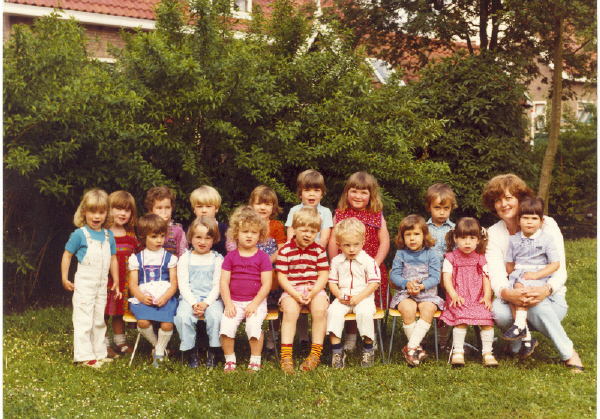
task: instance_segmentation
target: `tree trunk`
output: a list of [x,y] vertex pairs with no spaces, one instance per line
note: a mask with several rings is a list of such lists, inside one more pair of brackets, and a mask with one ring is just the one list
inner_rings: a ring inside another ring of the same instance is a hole
[[562,98],[563,82],[562,78],[563,68],[563,20],[562,16],[557,16],[555,24],[555,35],[553,51],[553,57],[554,69],[552,77],[552,86],[551,113],[550,128],[547,148],[544,157],[541,170],[539,187],[537,196],[543,198],[545,203],[545,212],[547,215],[550,188],[552,177],[552,172],[558,147],[561,119]]

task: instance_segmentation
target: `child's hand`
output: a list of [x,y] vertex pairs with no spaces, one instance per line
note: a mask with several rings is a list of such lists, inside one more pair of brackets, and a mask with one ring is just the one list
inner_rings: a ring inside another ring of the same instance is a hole
[[301,294],[297,292],[292,293],[294,294],[290,294],[292,297],[298,304],[303,305],[304,303],[304,296]]
[[142,303],[149,306],[153,305],[153,298],[151,295],[147,294],[143,294],[143,296],[141,300],[139,301]]
[[526,280],[534,280],[538,279],[535,274],[535,272],[525,272],[521,277],[521,279]]
[[362,297],[361,299],[359,295],[355,295],[350,298],[349,305],[354,306],[358,305],[363,299]]
[[68,291],[74,291],[74,283],[64,279],[63,278],[62,283],[64,288]]
[[162,296],[157,299],[155,303],[158,307],[162,307],[168,302],[170,298],[166,298],[166,296],[164,293]]
[[237,310],[236,312],[236,307],[232,304],[230,304],[225,306],[224,315],[228,317],[229,318],[233,318],[236,316]]
[[111,289],[111,293],[115,294],[113,296],[114,300],[118,300],[122,298],[122,294],[119,289],[118,284],[119,283],[114,283]]
[[246,306],[245,313],[245,317],[247,318],[257,313],[257,310],[258,304],[252,302]]
[[208,307],[208,304],[204,302],[200,302],[195,304],[192,306],[194,316],[198,318],[203,316],[207,307]]
[[419,294],[421,290],[420,288],[420,284],[419,284],[416,279],[415,281],[410,281],[407,285],[407,290],[411,296],[415,296]]
[[464,305],[465,301],[460,295],[456,294],[449,296],[451,297],[451,301],[450,305],[451,307],[453,306],[460,307]]
[[492,300],[491,296],[484,296],[479,302],[479,303],[483,303],[487,309],[491,311],[492,307]]

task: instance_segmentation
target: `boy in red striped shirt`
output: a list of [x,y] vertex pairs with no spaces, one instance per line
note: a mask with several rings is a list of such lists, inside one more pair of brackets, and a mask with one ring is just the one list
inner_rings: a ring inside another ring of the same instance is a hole
[[295,234],[292,239],[281,248],[277,258],[276,267],[279,283],[283,290],[282,296],[279,301],[283,314],[281,330],[281,369],[288,374],[293,374],[294,370],[292,354],[293,341],[296,331],[296,323],[302,307],[306,306],[310,311],[312,319],[312,341],[311,352],[300,368],[306,372],[314,369],[319,365],[326,329],[329,300],[324,288],[328,281],[328,272],[329,268],[325,249],[314,241],[321,227],[321,218],[316,208],[304,207],[294,214],[292,225]]

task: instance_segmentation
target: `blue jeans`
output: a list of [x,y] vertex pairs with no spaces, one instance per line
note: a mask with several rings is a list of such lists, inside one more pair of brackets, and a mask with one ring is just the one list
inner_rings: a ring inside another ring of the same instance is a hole
[[[186,301],[182,299],[179,304],[176,316],[174,318],[174,323],[181,339],[180,351],[186,351],[195,347],[196,331],[195,326],[198,319],[193,314],[193,309]],[[221,347],[219,331],[222,315],[223,317],[224,306],[222,300],[219,299],[212,303],[206,310],[204,314],[209,342],[210,347]]]
[[[552,341],[558,352],[561,360],[565,361],[571,358],[574,352],[573,343],[568,337],[561,323],[567,313],[567,304],[564,296],[552,296],[545,299],[535,306],[528,308],[527,315],[528,323],[531,329],[541,333]],[[492,314],[495,322],[498,327],[503,332],[509,329],[514,323],[512,312],[508,303],[497,297],[493,302],[492,307]],[[517,353],[520,349],[521,345],[521,339],[509,342],[512,353]]]

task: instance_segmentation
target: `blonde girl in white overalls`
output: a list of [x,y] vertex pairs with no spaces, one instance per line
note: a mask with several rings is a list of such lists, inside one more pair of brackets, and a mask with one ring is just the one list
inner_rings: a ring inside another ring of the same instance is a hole
[[[115,239],[108,229],[112,219],[108,214],[109,204],[107,192],[95,189],[86,192],[74,216],[74,224],[79,228],[72,233],[66,245],[61,264],[62,283],[65,289],[73,292],[74,357],[74,361],[83,366],[98,368],[112,359],[107,358],[107,350],[104,340],[106,332],[106,325],[104,321],[104,310],[107,300],[107,286],[109,269],[113,278],[112,290],[115,299],[120,298],[118,268]],[[73,283],[69,281],[69,269],[73,255],[77,256],[78,264]]]

